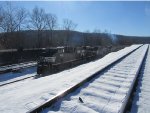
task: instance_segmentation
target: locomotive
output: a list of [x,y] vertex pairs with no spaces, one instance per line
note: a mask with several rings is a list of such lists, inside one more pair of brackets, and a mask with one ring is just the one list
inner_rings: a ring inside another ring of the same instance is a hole
[[44,49],[38,60],[37,65],[37,75],[39,75],[43,76],[48,74],[57,72],[68,68],[76,66],[80,64],[85,63],[96,58],[98,50],[98,47],[83,46],[81,47],[71,47],[68,46],[64,47],[59,47]]

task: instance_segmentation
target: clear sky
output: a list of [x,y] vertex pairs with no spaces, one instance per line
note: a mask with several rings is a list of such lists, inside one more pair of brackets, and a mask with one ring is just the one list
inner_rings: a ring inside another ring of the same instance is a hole
[[55,13],[58,18],[58,20],[61,27],[62,21],[65,18],[71,19],[74,22],[78,24],[77,28],[75,29],[78,31],[84,31],[88,30],[92,32],[95,29],[101,29],[99,30],[103,31],[106,29],[110,31],[111,31],[111,33],[127,35],[146,36],[150,36],[150,1],[142,1],[138,2],[134,1],[135,2],[128,1],[124,2],[120,1],[114,2],[105,2],[99,1],[95,2],[85,1],[80,1],[72,2],[74,1],[66,2],[62,1],[58,2],[46,1],[42,2],[38,1],[39,2],[33,1],[35,2],[27,1],[24,2],[22,1],[18,2],[11,2],[15,5],[20,7],[24,7],[30,11],[35,7],[33,6],[38,6],[45,9],[46,12]]

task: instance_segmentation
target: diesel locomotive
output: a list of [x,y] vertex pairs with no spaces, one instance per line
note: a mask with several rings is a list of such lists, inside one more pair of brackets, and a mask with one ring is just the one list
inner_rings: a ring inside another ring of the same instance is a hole
[[37,75],[44,76],[48,74],[53,73],[69,68],[76,66],[80,64],[82,64],[92,60],[96,58],[98,51],[98,47],[85,46],[79,47],[72,47],[66,46],[68,47],[59,47],[43,49],[43,51],[38,60],[37,65]]

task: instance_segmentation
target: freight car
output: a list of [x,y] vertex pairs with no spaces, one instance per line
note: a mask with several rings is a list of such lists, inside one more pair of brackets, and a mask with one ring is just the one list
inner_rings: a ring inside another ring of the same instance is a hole
[[68,68],[73,67],[78,65],[92,60],[96,57],[98,49],[98,47],[83,46],[81,47],[72,47],[66,46],[68,47],[60,47],[45,49],[42,54],[41,54],[37,64],[37,75],[39,75],[43,76],[48,74],[57,72]]

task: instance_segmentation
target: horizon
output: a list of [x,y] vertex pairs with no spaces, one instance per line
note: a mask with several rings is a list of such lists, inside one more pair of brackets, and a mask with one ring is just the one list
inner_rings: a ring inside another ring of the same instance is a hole
[[[119,34],[109,33],[101,32],[97,34],[108,34],[109,35],[110,34],[118,36],[117,35],[128,37],[133,37],[131,38],[136,37],[143,38],[141,37],[146,38],[150,38],[150,36],[143,36],[129,35]],[[96,32],[87,32],[74,30],[70,30],[74,32],[85,33],[90,33],[91,34]],[[36,30],[31,30],[27,29],[29,30],[20,30],[24,32],[29,31],[38,31]],[[55,31],[66,31],[63,29],[54,29],[56,30],[52,30]],[[51,31],[49,30],[43,30],[46,31]],[[4,33],[6,32],[2,32],[0,33]],[[16,30],[14,33],[17,32]]]

